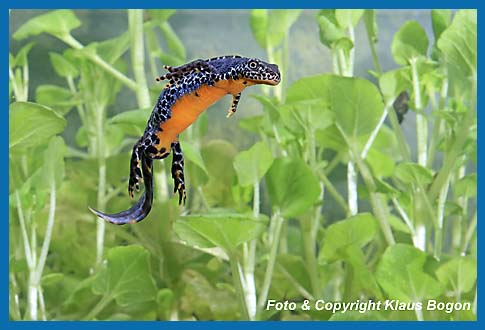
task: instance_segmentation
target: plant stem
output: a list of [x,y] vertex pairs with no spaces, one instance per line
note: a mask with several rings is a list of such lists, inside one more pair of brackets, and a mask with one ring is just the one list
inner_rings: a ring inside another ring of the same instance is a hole
[[348,74],[349,76],[353,76],[354,70],[355,47],[355,34],[354,27],[351,25],[349,25],[348,30],[349,38],[352,42],[353,46],[350,50],[349,52],[348,63]]
[[358,213],[358,206],[357,183],[357,174],[354,166],[354,162],[349,159],[347,166],[347,179],[348,207],[350,215],[354,215]]
[[133,71],[137,87],[135,91],[137,97],[138,105],[142,108],[150,107],[150,100],[145,73],[144,61],[145,57],[144,46],[143,23],[143,10],[139,9],[129,9],[128,14],[129,27],[131,38],[131,58]]
[[13,72],[11,67],[9,65],[9,78],[11,82],[12,89],[14,98],[15,98],[15,101],[21,101],[20,91],[19,90],[19,86],[18,86]]
[[22,69],[23,79],[23,92],[24,92],[23,96],[23,100],[26,101],[28,100],[29,82],[29,76],[28,61],[26,61],[25,64]]
[[392,111],[388,111],[388,117],[390,120],[392,128],[396,135],[397,140],[399,149],[401,153],[402,157],[404,161],[409,162],[411,159],[409,148],[402,130],[395,112],[395,111],[390,110]]
[[423,314],[422,310],[419,309],[415,309],[415,313],[417,321],[424,321]]
[[27,230],[19,196],[18,191],[14,194],[16,195],[17,209],[21,230],[24,246],[24,251],[29,271],[28,284],[28,292],[27,296],[28,304],[28,316],[30,320],[37,320],[37,288],[38,286],[36,282],[35,265],[33,258],[33,253],[27,232]]
[[[254,239],[245,244],[244,254],[243,273],[246,285],[245,298],[246,304],[248,308],[248,314],[250,320],[254,320],[256,316],[257,308],[257,303],[255,283],[254,274],[255,263],[256,247],[257,241]],[[260,211],[260,191],[259,182],[255,181],[253,184],[253,216],[256,221],[259,217]]]
[[[77,110],[80,118],[83,125],[86,125],[86,119],[85,110],[82,103],[75,106]],[[70,90],[73,94],[77,94],[78,92],[75,85],[73,78],[70,76],[69,75],[66,79]]]
[[[106,152],[104,138],[104,121],[105,111],[100,107],[95,107],[95,121],[96,133],[95,137],[96,141],[96,152],[98,164],[98,181],[97,204],[98,209],[103,210],[106,208],[106,201],[105,197],[106,193]],[[104,244],[105,228],[106,224],[104,220],[97,219],[96,226],[97,224],[96,247],[96,267],[101,266],[103,256]]]
[[[370,26],[367,25],[369,24],[365,24],[367,36],[372,56],[374,66],[379,76],[380,74],[381,76],[382,70],[375,45],[375,43],[371,36]],[[375,14],[375,10],[373,14],[374,16]]]
[[[90,52],[85,52],[84,55],[94,63],[96,64],[104,70],[124,84],[127,87],[136,92],[138,88],[136,82],[126,76],[114,68],[108,63],[104,60],[98,55]],[[69,34],[67,34],[60,39],[73,48],[80,50],[85,47],[77,40]]]
[[[318,265],[316,257],[316,231],[313,231],[314,225],[310,219],[301,219],[300,224],[302,231],[302,235],[304,252],[307,268],[309,273],[313,296],[320,297],[320,281],[318,277]],[[312,217],[314,222],[318,222],[318,215],[315,215],[315,217]]]
[[[435,121],[432,133],[429,147],[428,152],[428,161],[427,165],[431,168],[432,167],[434,158],[436,153],[436,149],[440,139],[441,135],[441,128],[443,119],[439,115]],[[447,75],[446,75],[442,83],[440,94],[440,99],[437,111],[446,111],[444,109],[448,92],[448,79]],[[434,99],[431,95],[429,99]]]
[[339,193],[335,187],[328,178],[323,171],[319,171],[318,174],[320,179],[323,183],[325,187],[335,200],[339,206],[343,209],[347,216],[351,215],[350,214],[350,211],[344,199]]
[[363,159],[365,159],[372,146],[372,145],[380,130],[383,125],[388,113],[390,108],[392,107],[392,103],[388,102],[384,109],[380,119],[378,123],[372,132],[361,153],[362,160]]
[[107,305],[111,302],[113,298],[110,296],[103,296],[98,302],[83,319],[84,320],[93,320]]
[[284,220],[277,210],[273,217],[273,221],[275,221],[275,225],[273,227],[274,231],[270,249],[269,257],[264,278],[260,293],[258,299],[258,307],[261,312],[264,308],[268,295],[275,264],[279,241],[282,225]]
[[349,77],[352,75],[350,74],[349,73],[349,69],[345,55],[343,49],[339,48],[335,51],[337,51],[337,57],[339,66],[339,70],[342,76]]
[[411,58],[409,62],[411,67],[412,77],[413,91],[415,103],[414,105],[416,112],[416,123],[417,145],[417,154],[418,163],[422,166],[427,166],[427,147],[428,131],[427,122],[426,118],[423,113],[423,107],[421,99],[420,85],[418,72],[417,67],[417,58]]
[[9,314],[10,320],[16,321],[21,320],[21,316],[19,300],[19,290],[17,281],[14,273],[10,272],[9,277],[10,290],[9,291],[9,307],[10,305]]
[[388,245],[395,245],[395,240],[392,231],[388,222],[389,212],[387,205],[380,194],[376,192],[376,184],[373,178],[370,170],[367,165],[362,159],[359,152],[355,150],[355,147],[350,142],[339,125],[336,125],[341,132],[347,142],[351,156],[353,156],[355,161],[356,162],[363,179],[369,191],[371,204],[375,215],[378,221],[380,226]]
[[440,192],[438,200],[437,211],[437,217],[435,229],[434,246],[434,257],[438,260],[440,260],[441,256],[442,245],[443,235],[443,226],[444,214],[445,204],[447,197],[449,188],[450,178],[449,176],[446,184],[444,185]]
[[250,319],[249,315],[248,306],[246,305],[246,301],[244,297],[244,285],[242,282],[243,278],[240,272],[240,267],[237,256],[233,253],[231,253],[229,259],[233,281],[236,289],[236,293],[239,299],[239,304],[241,309],[242,319],[246,320]]
[[401,206],[398,200],[394,197],[393,199],[392,197],[392,201],[397,211],[398,211],[406,225],[407,225],[410,231],[413,242],[414,247],[418,247],[419,243],[414,225],[412,223],[407,214]]
[[44,321],[48,320],[47,319],[45,307],[45,304],[43,292],[41,287],[39,283],[38,291],[39,299],[39,303],[41,318]]
[[457,159],[463,152],[463,147],[466,140],[468,136],[468,132],[472,123],[474,118],[473,114],[475,109],[473,108],[467,111],[459,129],[458,129],[456,134],[456,138],[447,155],[443,165],[439,171],[433,182],[430,187],[428,195],[430,200],[436,199],[441,189],[446,183],[448,177],[456,164]]
[[56,206],[56,188],[54,178],[51,183],[50,194],[50,203],[46,231],[44,239],[41,250],[40,256],[37,264],[36,271],[37,281],[40,282],[43,271],[48,253],[53,231],[54,225]]
[[28,293],[29,319],[34,321],[38,319],[37,315],[38,309],[37,305],[38,299],[38,283],[35,282],[35,274],[31,271],[29,276]]
[[21,203],[18,191],[18,189],[15,193],[17,207],[17,211],[20,225],[21,229],[21,233],[24,246],[24,251],[27,264],[29,269],[33,269],[35,266],[33,262],[32,256],[31,245],[28,237],[26,225]]
[[296,280],[295,279],[285,268],[279,265],[277,265],[277,267],[278,271],[282,273],[284,276],[292,285],[305,299],[314,300],[315,300],[315,297],[309,292]]
[[476,210],[467,229],[463,240],[463,244],[461,250],[461,255],[465,255],[471,240],[473,236],[476,232],[477,224],[477,212]]

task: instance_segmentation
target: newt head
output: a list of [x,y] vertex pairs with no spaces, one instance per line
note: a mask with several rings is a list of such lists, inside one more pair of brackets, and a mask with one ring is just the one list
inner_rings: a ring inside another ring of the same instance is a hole
[[264,62],[264,61],[254,58],[244,58],[244,61],[241,62],[236,69],[241,76],[241,77],[246,79],[255,84],[278,85],[281,79],[280,73],[277,65]]

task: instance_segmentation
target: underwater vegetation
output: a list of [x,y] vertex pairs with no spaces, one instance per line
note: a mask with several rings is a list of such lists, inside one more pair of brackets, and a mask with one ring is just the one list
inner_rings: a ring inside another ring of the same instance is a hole
[[[127,190],[131,150],[143,132],[163,85],[155,82],[164,65],[178,66],[196,59],[235,53],[232,49],[202,54],[194,43],[184,42],[175,27],[179,19],[190,32],[205,31],[206,25],[193,23],[187,18],[198,15],[198,11],[152,10],[112,11],[126,23],[126,28],[105,39],[79,37],[81,30],[103,23],[95,11],[57,10],[31,13],[29,19],[12,29],[9,68],[9,238],[9,316],[11,320],[476,320],[477,232],[476,188],[477,116],[477,63],[476,10],[426,10],[429,32],[418,21],[407,18],[394,34],[389,47],[378,49],[382,31],[380,10],[260,10],[228,11],[223,15],[243,15],[247,25],[236,32],[249,35],[258,54],[239,54],[278,64],[282,79],[277,86],[252,87],[244,96],[234,117],[225,118],[230,99],[203,113],[180,137],[185,159],[186,205],[180,207],[171,182],[171,157],[154,163],[154,203],[147,220],[119,227],[99,219],[89,211],[88,206],[111,213],[125,209],[131,200]],[[303,308],[307,301],[317,308],[322,300],[332,302],[381,301],[390,308],[341,313],[331,309]],[[300,58],[318,46],[329,56],[329,67],[309,65]],[[291,36],[303,21],[315,30],[300,43]],[[395,61],[390,69],[381,61],[384,53]],[[359,67],[365,55],[373,60],[368,67]],[[217,37],[200,42],[217,45]],[[41,55],[49,60],[40,66]]]

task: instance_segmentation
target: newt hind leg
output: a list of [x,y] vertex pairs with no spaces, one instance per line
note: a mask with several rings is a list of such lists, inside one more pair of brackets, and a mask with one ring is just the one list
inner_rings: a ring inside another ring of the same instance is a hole
[[171,171],[174,182],[174,194],[178,191],[179,197],[179,204],[185,204],[186,198],[186,194],[184,176],[184,159],[182,150],[179,141],[172,143],[171,147],[173,151],[173,155]]
[[150,130],[144,134],[142,138],[136,143],[133,149],[130,164],[130,177],[128,187],[128,192],[133,199],[135,189],[138,193],[140,189],[140,184],[143,180],[141,166],[142,158],[153,160],[156,159],[165,159],[170,153],[170,148],[167,148],[160,146],[160,137],[159,139],[160,130]]
[[138,193],[140,189],[140,184],[143,180],[142,175],[141,164],[142,154],[144,151],[143,145],[142,143],[143,139],[140,139],[135,145],[132,152],[130,164],[130,175],[128,187],[128,191],[131,198],[133,198],[135,189]]

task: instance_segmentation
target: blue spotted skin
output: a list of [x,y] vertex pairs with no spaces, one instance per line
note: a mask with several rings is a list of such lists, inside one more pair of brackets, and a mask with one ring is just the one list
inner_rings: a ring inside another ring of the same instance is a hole
[[143,135],[133,147],[130,165],[130,177],[128,187],[129,194],[133,199],[135,191],[139,191],[141,182],[144,182],[145,190],[138,202],[126,211],[114,214],[107,214],[90,208],[97,216],[115,224],[135,223],[144,219],[150,211],[153,200],[153,160],[166,158],[172,152],[173,154],[171,172],[174,183],[174,193],[179,192],[179,204],[185,201],[186,197],[184,175],[184,159],[182,149],[177,136],[196,120],[201,113],[225,95],[231,94],[233,98],[227,117],[236,112],[241,93],[246,87],[257,84],[277,85],[280,81],[280,75],[277,65],[267,63],[258,59],[232,55],[216,57],[204,60],[199,59],[178,67],[163,67],[169,72],[155,80],[159,81],[168,80],[168,84],[162,90],[149,119]]

